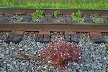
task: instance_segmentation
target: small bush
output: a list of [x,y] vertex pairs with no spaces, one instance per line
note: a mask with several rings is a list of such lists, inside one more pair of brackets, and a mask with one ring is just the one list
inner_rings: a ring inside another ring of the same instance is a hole
[[104,20],[101,18],[100,18],[99,14],[94,14],[92,19],[93,21],[93,23],[104,23]]
[[82,55],[86,53],[77,47],[77,43],[71,42],[73,43],[68,43],[65,41],[61,40],[57,38],[56,38],[54,42],[50,43],[48,43],[46,48],[45,49],[41,51],[41,55],[42,55],[45,62],[47,62],[48,66],[49,64],[55,66],[59,69],[65,69],[63,68],[69,64],[67,63],[73,63],[73,62],[77,63],[78,61],[83,60]]
[[80,23],[84,23],[84,18],[82,18],[82,13],[79,9],[77,13],[72,13],[71,16],[73,22],[78,22],[79,20]]
[[54,11],[54,17],[58,18],[57,17],[59,14],[60,16],[60,11],[56,11],[58,10]]
[[94,18],[93,21],[95,23],[104,23],[104,20],[101,18]]
[[44,17],[43,14],[44,11],[42,10],[36,10],[32,15],[33,20],[34,19],[39,18],[43,18]]

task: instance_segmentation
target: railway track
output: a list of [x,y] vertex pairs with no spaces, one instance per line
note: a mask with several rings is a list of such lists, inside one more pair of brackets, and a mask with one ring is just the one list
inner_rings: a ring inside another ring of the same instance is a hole
[[[59,32],[63,31],[64,33],[64,35],[70,36],[72,34],[76,34],[77,32],[84,33],[82,32],[87,32],[91,35],[89,36],[98,35],[94,38],[97,38],[96,40],[98,39],[97,37],[101,35],[103,34],[101,33],[107,33],[108,31],[108,27],[107,23],[103,23],[105,24],[101,23],[97,24],[89,23],[70,23],[66,22],[68,23],[57,22],[53,23],[55,22],[38,22],[40,23],[36,22],[0,22],[0,31],[11,31],[13,33],[18,34],[22,34],[27,31],[31,32],[36,31],[39,33],[37,34],[46,34],[50,36],[52,35],[50,35],[52,31]],[[18,8],[17,9],[15,8],[0,8],[0,11],[3,16],[4,14],[4,18],[6,16],[11,16],[19,12],[20,12],[21,15],[30,15],[34,12],[36,12],[34,11],[39,9],[32,9],[20,8],[22,9]],[[52,16],[54,12],[54,11],[59,10],[61,14],[61,15],[65,15],[67,16],[71,15],[72,12],[76,12],[79,10],[75,9],[40,9],[38,10],[43,10],[44,12],[43,16],[44,15],[48,17]],[[98,15],[106,16],[107,18],[108,14],[108,10],[95,10],[91,9],[93,10],[87,9],[89,10],[83,9],[79,9],[83,14],[84,16],[87,15],[100,14]]]
[[[86,52],[88,56],[87,59],[83,64],[83,62],[81,63],[85,66],[82,68],[77,68],[76,71],[81,71],[83,72],[91,70],[94,71],[98,71],[105,72],[108,70],[107,67],[107,55],[105,54],[108,54],[108,25],[107,21],[104,23],[97,23],[97,24],[90,22],[92,23],[72,23],[69,19],[69,22],[67,18],[66,22],[52,22],[52,20],[49,20],[52,18],[54,10],[60,10],[60,11],[63,17],[64,14],[66,19],[69,14],[70,16],[72,12],[76,12],[79,10],[83,13],[83,16],[90,16],[96,14],[96,13],[99,14],[99,17],[103,17],[107,19],[108,14],[108,10],[93,10],[87,9],[89,10],[79,9],[39,9],[40,10],[44,10],[44,14],[42,15],[46,16],[46,21],[40,22],[31,22],[33,21],[25,22],[0,22],[0,42],[1,50],[6,49],[2,47],[7,47],[6,53],[3,54],[8,54],[9,58],[10,56],[9,61],[11,57],[14,52],[19,55],[17,57],[25,59],[31,59],[35,60],[39,57],[32,56],[35,55],[31,53],[42,49],[42,46],[44,49],[44,44],[47,43],[51,42],[55,40],[55,37],[59,37],[66,41],[70,43],[72,42],[76,42],[80,48]],[[31,16],[32,13],[36,11],[34,10],[38,10],[38,9],[34,9],[12,8],[0,8],[0,11],[3,16],[0,17],[1,19],[4,17],[9,17],[14,15],[19,12],[23,15]],[[96,63],[99,58],[103,60]],[[73,66],[73,70],[67,72],[71,72],[75,71],[75,70]],[[100,69],[97,67],[95,67],[99,65],[100,65]],[[32,55],[27,55],[28,53],[32,54]],[[36,68],[32,70],[38,71],[36,69]],[[87,65],[86,66],[86,62],[89,64],[89,65]],[[102,65],[101,67],[100,63],[102,63]],[[96,66],[94,65],[93,64],[97,64]],[[10,51],[10,53],[7,52],[8,51]],[[88,66],[90,65],[92,65],[93,66]],[[31,51],[31,52],[29,52],[27,51]],[[50,70],[46,69],[47,70],[49,71]],[[55,70],[51,71],[53,72]],[[93,60],[90,59],[95,59]],[[12,61],[11,62],[15,62],[13,61]],[[93,62],[90,64],[89,63]],[[88,19],[90,19],[89,17]],[[12,54],[11,52],[12,50]],[[13,64],[15,63],[11,63]],[[21,64],[20,62],[19,64]],[[38,67],[37,65],[36,67]],[[31,67],[30,69],[32,69]],[[25,58],[26,57],[28,58]],[[16,59],[15,60],[16,62]],[[31,66],[31,63],[30,64]]]

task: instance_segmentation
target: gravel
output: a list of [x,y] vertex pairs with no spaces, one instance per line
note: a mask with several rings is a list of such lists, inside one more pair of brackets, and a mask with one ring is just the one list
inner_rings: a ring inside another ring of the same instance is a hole
[[93,20],[95,19],[99,20],[97,19],[100,19],[98,22],[100,21],[101,24],[101,21],[100,20],[102,19],[103,22],[102,23],[108,23],[108,17],[104,15],[102,15],[96,16],[96,14],[92,15],[87,14],[82,16],[82,17],[84,20],[84,22],[83,22],[80,20],[74,22],[71,17],[70,15],[60,15],[57,17],[56,18],[52,15],[44,15],[44,16],[43,20],[42,18],[33,19],[31,15],[27,15],[23,14],[25,15],[21,14],[23,15],[17,14],[11,14],[8,16],[2,15],[1,13],[0,18],[0,22],[33,22],[38,23],[43,22],[41,23],[48,22],[61,23],[94,23]]
[[65,22],[65,16],[59,15],[61,16],[56,17],[52,17],[52,22],[59,23],[63,22],[64,24]]
[[[32,35],[28,33],[23,36],[23,40],[18,44],[12,43],[9,44],[4,42],[3,40],[1,41],[0,42],[0,72],[56,72],[55,67],[44,65],[46,66],[42,66],[39,61],[31,60],[22,60],[14,57],[14,53],[17,52],[21,52],[34,55],[36,53],[34,52],[43,48],[41,47],[45,47],[45,44],[44,43],[36,42],[34,38],[34,36],[32,36]],[[86,53],[85,61],[77,63],[71,64],[70,63],[67,67],[67,70],[63,71],[66,72],[108,72],[108,52],[107,54],[108,48],[108,43],[95,44],[85,35],[81,35],[80,34],[79,39],[78,47],[85,51]],[[1,32],[2,36],[5,38],[10,33],[6,32]]]

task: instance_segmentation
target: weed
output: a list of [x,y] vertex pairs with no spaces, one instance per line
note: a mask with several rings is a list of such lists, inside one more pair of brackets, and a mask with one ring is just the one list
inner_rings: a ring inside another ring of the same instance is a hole
[[58,10],[54,11],[54,17],[57,18],[57,17],[60,13],[60,11],[56,11]]
[[77,16],[75,17],[81,18],[82,17],[82,13],[79,9],[78,11],[75,15]]
[[93,21],[93,23],[104,23],[104,20],[101,18],[100,18],[99,14],[95,13],[97,14],[94,14],[92,19]]
[[78,48],[76,43],[71,42],[73,43],[68,43],[64,41],[60,38],[55,37],[57,38],[55,39],[54,43],[49,43],[47,44],[47,48],[45,49],[41,52],[42,54],[40,55],[44,56],[45,55],[44,61],[45,60],[51,61],[50,62],[50,64],[55,66],[60,69],[62,69],[69,64],[68,63],[68,62],[72,63],[78,61],[83,61],[84,60],[81,56],[83,53],[85,56],[85,52]]
[[101,18],[94,18],[93,21],[93,23],[104,23],[104,20]]
[[82,13],[79,9],[77,13],[72,13],[71,15],[72,21],[76,23],[77,22],[84,23],[84,18],[82,18]]
[[21,16],[21,13],[19,12],[14,15]]
[[33,20],[34,19],[39,18],[44,18],[43,13],[45,11],[41,10],[36,10],[32,15]]

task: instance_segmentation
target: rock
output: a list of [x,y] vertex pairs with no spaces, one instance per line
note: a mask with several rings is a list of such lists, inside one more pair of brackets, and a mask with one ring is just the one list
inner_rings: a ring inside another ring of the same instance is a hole
[[18,63],[15,61],[13,61],[13,64],[16,65]]
[[0,58],[3,58],[4,56],[4,54],[0,54]]
[[0,40],[0,44],[2,41],[3,40]]
[[7,66],[10,66],[10,64],[7,64]]
[[4,60],[3,63],[6,64],[8,62]]
[[17,72],[17,70],[13,69],[11,70],[9,71],[11,72]]
[[0,61],[0,68],[4,68],[4,63]]
[[24,61],[23,63],[22,61],[21,65],[25,65]]

